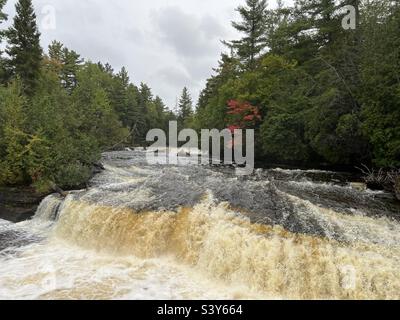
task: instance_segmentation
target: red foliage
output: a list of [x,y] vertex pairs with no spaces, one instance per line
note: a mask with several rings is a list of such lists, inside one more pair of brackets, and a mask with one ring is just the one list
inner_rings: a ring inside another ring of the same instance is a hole
[[244,117],[243,120],[246,121],[253,121],[255,117],[255,115],[248,115]]
[[242,129],[254,127],[257,123],[257,122],[262,120],[260,113],[259,108],[251,105],[249,102],[240,102],[236,100],[228,100],[228,110],[227,114],[231,116],[232,120],[232,124],[227,127],[232,133],[236,129]]
[[239,126],[235,125],[230,125],[229,127],[228,125],[228,130],[230,130],[233,134],[234,132],[234,131],[238,129],[243,129]]

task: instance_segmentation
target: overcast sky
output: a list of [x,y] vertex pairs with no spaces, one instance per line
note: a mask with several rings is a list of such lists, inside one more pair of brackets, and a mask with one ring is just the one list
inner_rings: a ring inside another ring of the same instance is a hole
[[[216,66],[223,48],[219,40],[236,38],[237,34],[231,26],[230,21],[237,20],[237,14],[234,9],[245,0],[149,0],[145,1],[133,0],[33,0],[42,36],[42,46],[47,49],[48,44],[53,40],[57,40],[94,62],[109,62],[117,71],[124,65],[128,69],[132,82],[138,85],[141,81],[145,82],[153,89],[153,93],[160,96],[170,108],[174,107],[176,99],[184,86],[188,87],[194,99],[196,99],[206,80],[212,73],[212,68]],[[14,6],[17,0],[9,0],[5,9],[12,19],[15,11]],[[270,0],[270,5],[275,6],[275,0]],[[52,17],[53,11],[55,15],[54,25]]]

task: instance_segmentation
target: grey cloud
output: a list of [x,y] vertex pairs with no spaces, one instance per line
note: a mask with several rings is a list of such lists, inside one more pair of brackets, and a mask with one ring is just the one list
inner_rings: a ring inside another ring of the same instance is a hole
[[159,70],[155,73],[155,77],[157,77],[164,81],[166,85],[171,86],[177,86],[181,87],[191,85],[193,84],[193,80],[187,72],[187,71],[179,68],[170,66],[171,67],[166,67]]
[[178,55],[185,57],[201,57],[214,51],[219,47],[219,42],[218,37],[222,36],[223,30],[218,21],[210,16],[199,18],[195,15],[186,13],[178,7],[168,7],[157,10],[159,11],[153,13],[153,18],[158,28],[160,38],[175,50]]
[[[241,0],[167,0],[134,1],[130,0],[69,0],[65,1],[55,0],[33,0],[39,23],[43,17],[42,8],[49,5],[56,9],[56,18],[57,28],[53,30],[42,30],[42,45],[45,49],[52,40],[58,40],[79,53],[87,60],[109,62],[117,70],[123,66],[127,67],[131,78],[135,83],[146,82],[153,88],[153,92],[161,96],[169,106],[174,106],[176,96],[180,94],[183,86],[188,86],[195,100],[197,94],[217,63],[222,47],[220,39],[233,37],[230,22],[234,17],[233,9]],[[12,20],[16,0],[8,0],[6,9]]]
[[168,75],[171,80],[165,79],[169,82],[172,81],[176,86],[180,85],[180,89],[184,86],[189,86],[196,97],[201,88],[204,83],[205,79],[209,77],[221,51],[221,45],[220,41],[226,34],[226,30],[217,19],[207,14],[200,16],[185,12],[182,8],[176,7],[165,7],[153,12],[152,17],[157,31],[159,42],[174,52],[181,70],[178,75],[178,68],[166,68],[162,69],[163,79]]

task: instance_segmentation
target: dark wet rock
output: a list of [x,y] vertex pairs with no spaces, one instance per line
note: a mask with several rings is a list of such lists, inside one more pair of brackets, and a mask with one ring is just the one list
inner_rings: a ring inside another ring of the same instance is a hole
[[30,188],[10,188],[2,187],[0,190],[0,219],[2,219],[14,222],[19,222],[27,220],[31,218],[35,213],[37,208],[41,201],[47,194],[41,194],[36,192]]
[[12,248],[16,248],[30,244],[38,241],[36,238],[32,237],[27,237],[25,233],[16,231],[14,230],[6,230],[4,231],[0,231],[0,251],[7,250],[5,249],[9,250]]
[[90,191],[73,195],[85,201],[106,206],[121,207],[129,207],[138,213],[148,211],[176,210],[182,207],[193,207],[209,194],[216,203],[227,202],[233,210],[245,215],[253,222],[281,226],[290,232],[326,237],[340,241],[348,241],[348,237],[344,235],[340,221],[336,222],[329,219],[330,211],[350,215],[362,215],[372,217],[389,217],[400,221],[400,205],[388,194],[381,192],[361,191],[351,188],[350,182],[357,181],[352,174],[339,173],[316,170],[285,170],[281,169],[269,170],[259,169],[252,175],[240,177],[235,175],[235,169],[228,166],[215,167],[196,165],[177,166],[171,165],[154,165],[147,163],[143,152],[117,152],[104,154],[103,158],[107,169],[92,180]]
[[289,194],[310,202],[316,205],[351,215],[353,215],[353,210],[358,210],[363,212],[366,216],[375,217],[390,217],[396,220],[400,221],[400,206],[390,193],[378,193],[364,192],[332,184],[319,184],[306,181],[301,182],[287,181],[281,181],[278,183],[279,189]]
[[400,177],[398,178],[397,179],[394,186],[396,198],[400,201]]
[[93,176],[100,173],[106,169],[104,167],[103,164],[99,163],[94,163],[92,166],[92,174]]
[[0,219],[0,257],[8,257],[14,255],[17,251],[17,249],[26,246],[36,243],[44,239],[39,236],[28,233],[27,231],[21,228],[18,228],[18,225],[10,222],[5,221]]

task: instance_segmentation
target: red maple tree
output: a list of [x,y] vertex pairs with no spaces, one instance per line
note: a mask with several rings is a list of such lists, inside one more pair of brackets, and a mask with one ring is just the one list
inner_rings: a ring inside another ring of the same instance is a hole
[[227,113],[230,117],[230,123],[228,128],[233,134],[235,129],[239,129],[254,128],[257,124],[262,119],[260,113],[259,108],[252,105],[248,102],[242,102],[235,100],[228,100],[228,111]]

